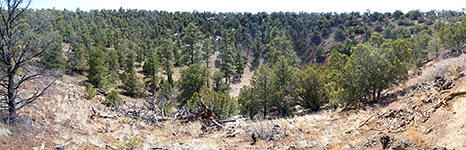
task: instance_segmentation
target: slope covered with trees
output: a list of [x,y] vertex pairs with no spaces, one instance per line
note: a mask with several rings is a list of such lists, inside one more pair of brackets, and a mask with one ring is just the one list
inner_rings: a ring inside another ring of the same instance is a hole
[[[206,103],[224,103],[235,112],[240,112],[251,117],[256,115],[267,116],[283,116],[292,115],[291,107],[299,105],[315,111],[326,104],[354,107],[369,103],[377,103],[384,94],[383,91],[399,84],[407,79],[409,69],[414,71],[426,62],[436,59],[456,56],[464,50],[464,13],[453,11],[436,11],[422,12],[415,10],[405,13],[400,11],[383,13],[376,12],[326,13],[299,13],[279,12],[254,14],[250,13],[173,12],[123,9],[118,10],[100,10],[82,11],[78,9],[74,11],[64,10],[37,10],[32,13],[48,12],[55,18],[52,22],[53,30],[60,32],[62,43],[68,43],[72,46],[67,53],[67,66],[62,68],[69,73],[88,73],[89,82],[95,87],[109,90],[118,88],[117,81],[122,80],[124,93],[136,97],[144,97],[151,96],[144,91],[152,93],[157,102],[162,102],[174,98],[167,107],[176,107],[180,110],[192,107],[199,96],[209,97]],[[249,86],[244,86],[236,100],[229,96],[229,85],[243,76],[244,69],[256,70]],[[213,53],[218,53],[219,66],[209,66]],[[181,73],[181,78],[175,82],[173,68],[185,68]],[[136,75],[137,67],[142,67],[143,78]],[[214,68],[215,72],[210,72],[208,68]],[[166,107],[162,110],[172,110]]]

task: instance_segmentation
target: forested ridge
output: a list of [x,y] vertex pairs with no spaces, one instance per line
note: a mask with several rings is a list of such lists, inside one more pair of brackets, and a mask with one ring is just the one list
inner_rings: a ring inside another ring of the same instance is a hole
[[[265,116],[284,116],[293,115],[291,108],[298,105],[314,111],[327,104],[346,107],[357,107],[365,104],[378,102],[386,90],[407,80],[409,71],[416,72],[417,68],[429,61],[458,56],[464,49],[465,21],[463,12],[449,11],[434,11],[422,12],[415,10],[404,13],[400,11],[381,13],[377,12],[325,13],[301,13],[279,12],[254,14],[250,13],[173,12],[123,9],[117,10],[37,10],[32,13],[45,12],[53,17],[52,30],[57,32],[64,45],[69,45],[69,49],[65,49],[66,60],[56,53],[45,55],[49,60],[44,62],[47,67],[59,68],[67,73],[86,74],[89,80],[89,97],[92,98],[94,87],[109,91],[123,89],[123,93],[135,97],[153,97],[165,116],[171,113],[173,108],[195,112],[200,96],[222,118],[230,116],[239,112],[252,118],[256,115]],[[245,69],[256,70],[250,84],[242,88],[238,97],[234,98],[229,96],[229,84],[239,80]],[[209,66],[211,56],[218,52],[218,66]],[[184,68],[179,79],[173,79],[174,69],[178,67]],[[125,103],[109,100],[109,105],[118,106]],[[136,68],[142,68],[143,77],[137,75]],[[208,68],[218,68],[212,73]]]

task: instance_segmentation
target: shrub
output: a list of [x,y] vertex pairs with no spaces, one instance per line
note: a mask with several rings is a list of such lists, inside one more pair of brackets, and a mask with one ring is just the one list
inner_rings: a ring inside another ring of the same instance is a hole
[[187,103],[185,108],[188,108],[191,113],[199,112],[201,111],[199,105],[198,107],[199,102],[199,98],[202,97],[203,102],[209,107],[219,120],[220,119],[224,119],[231,116],[235,114],[237,109],[237,104],[235,100],[227,96],[220,92],[216,92],[209,89],[205,89],[200,95],[200,97],[196,92]]
[[126,149],[131,150],[136,149],[140,142],[138,138],[129,138],[125,144]]
[[124,104],[125,103],[121,97],[120,96],[118,91],[114,90],[113,90],[106,96],[107,102],[107,104],[112,106],[114,107],[118,107]]
[[342,31],[344,30],[338,29],[335,31],[334,40],[337,41],[343,41],[345,38],[345,33]]
[[94,96],[95,98],[96,92],[93,85],[91,83],[87,83],[85,91],[86,93],[86,98],[90,100],[90,98],[91,100]]

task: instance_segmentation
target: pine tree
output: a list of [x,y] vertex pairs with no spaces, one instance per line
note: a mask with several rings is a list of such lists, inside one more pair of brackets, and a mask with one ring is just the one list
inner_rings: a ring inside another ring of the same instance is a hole
[[109,61],[108,59],[109,67],[109,72],[108,77],[109,75],[109,81],[112,83],[117,82],[115,81],[119,80],[119,74],[120,64],[118,58],[119,57],[117,53],[118,52],[114,50],[110,50],[108,51]]
[[192,23],[190,23],[183,31],[183,36],[182,41],[185,47],[182,50],[181,62],[182,62],[186,65],[191,65],[195,63],[195,54],[198,49],[199,36],[201,35],[201,32],[200,32],[198,27]]
[[220,57],[221,61],[220,65],[220,69],[224,74],[225,75],[224,77],[226,82],[230,83],[230,79],[234,73],[233,50],[232,46],[230,46],[222,51],[221,50]]
[[85,49],[83,44],[73,43],[72,46],[72,53],[68,55],[68,60],[70,64],[70,67],[71,71],[80,73],[84,72],[86,67],[86,62],[85,64],[86,58],[87,58]]
[[274,82],[276,79],[276,77],[269,65],[262,65],[254,74],[251,80],[251,85],[253,88],[251,93],[256,95],[254,100],[259,100],[258,104],[262,109],[262,114],[264,118],[266,118],[272,103],[273,95],[275,87],[274,86]]
[[114,90],[112,90],[106,97],[107,101],[107,105],[114,106],[112,107],[117,107],[117,108],[125,103],[125,102],[120,96],[118,91]]
[[87,83],[86,86],[85,90],[86,92],[86,98],[90,100],[90,98],[91,100],[94,96],[95,98],[96,92],[93,85],[91,83]]
[[240,77],[240,79],[244,71],[245,66],[245,62],[246,63],[242,53],[240,50],[237,50],[237,52],[234,59],[235,73],[235,75]]
[[205,38],[203,41],[202,50],[203,54],[202,52],[202,62],[205,62],[206,65],[209,69],[210,58],[213,53],[212,43],[210,38]]
[[205,87],[210,74],[208,69],[206,67],[199,65],[201,64],[196,63],[185,69],[181,71],[181,76],[177,83],[177,85],[179,89],[179,94],[177,98],[181,105],[181,106],[185,105],[188,100],[192,97],[194,93],[200,93]]
[[62,45],[61,47],[59,43],[53,43],[51,46],[50,50],[44,52],[40,61],[44,66],[45,68],[52,69],[57,69],[63,71],[61,72],[66,72],[67,70],[67,64],[65,59],[62,55]]
[[88,74],[87,76],[89,80],[95,87],[100,88],[104,88],[104,89],[108,88],[108,73],[109,73],[108,69],[107,56],[103,49],[104,48],[93,48],[89,51],[91,52],[89,60],[89,65]]
[[213,90],[216,92],[221,92],[225,94],[227,94],[229,89],[230,89],[229,84],[223,80],[224,76],[225,76],[223,72],[219,71],[215,71],[212,78],[213,82]]
[[127,62],[126,67],[127,67],[122,77],[122,81],[125,86],[124,87],[125,92],[131,96],[136,97],[140,95],[143,91],[142,86],[140,82],[138,76],[137,78],[136,72],[134,69],[134,63],[133,58],[129,57],[131,58],[127,58]]
[[160,66],[163,68],[164,72],[167,76],[167,81],[173,86],[174,86],[173,79],[173,69],[174,65],[173,64],[174,54],[172,50],[175,49],[173,44],[171,44],[171,41],[167,39],[164,39],[162,42],[161,46],[157,49],[157,54]]
[[157,74],[159,73],[159,69],[160,67],[159,62],[157,59],[157,57],[154,51],[150,51],[149,53],[148,60],[145,61],[143,68],[144,73],[145,77],[143,78],[147,81],[145,81],[145,85],[149,87],[151,89],[150,91],[154,94],[155,94],[158,87],[158,85],[161,79]]

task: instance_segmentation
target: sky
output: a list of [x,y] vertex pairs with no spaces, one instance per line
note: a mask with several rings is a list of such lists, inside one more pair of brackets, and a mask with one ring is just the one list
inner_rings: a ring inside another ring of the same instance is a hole
[[195,11],[204,12],[202,11],[219,12],[249,12],[253,13],[262,12],[343,12],[367,12],[368,8],[372,12],[393,12],[396,10],[407,12],[411,10],[420,10],[424,12],[432,10],[451,10],[462,11],[466,6],[466,0],[32,0],[31,8],[35,9],[48,8],[75,10],[79,8],[86,11],[93,9],[117,9],[121,8],[128,9],[163,10],[172,12],[177,11],[185,11],[190,12]]

